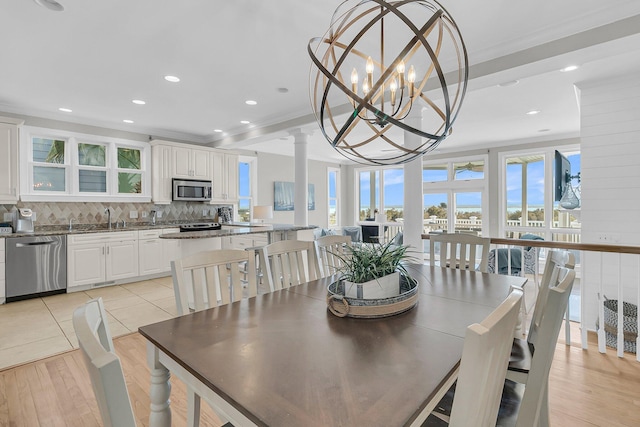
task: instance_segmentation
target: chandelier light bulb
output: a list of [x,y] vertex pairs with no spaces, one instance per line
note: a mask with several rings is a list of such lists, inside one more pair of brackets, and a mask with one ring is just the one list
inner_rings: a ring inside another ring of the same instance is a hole
[[369,87],[366,79],[363,83],[362,89],[365,96],[367,95],[369,91]]
[[395,78],[392,78],[392,79],[390,83],[391,101],[391,105],[394,106],[395,106],[396,102],[396,97],[397,83]]
[[352,70],[351,77],[351,82],[353,85],[357,85],[358,83],[358,74],[356,69],[355,68]]
[[416,74],[415,67],[412,65],[409,69],[408,75],[407,78],[409,82],[409,83],[413,84],[415,82]]
[[366,70],[367,74],[372,74],[374,70],[373,60],[372,60],[371,56],[369,56],[366,62]]

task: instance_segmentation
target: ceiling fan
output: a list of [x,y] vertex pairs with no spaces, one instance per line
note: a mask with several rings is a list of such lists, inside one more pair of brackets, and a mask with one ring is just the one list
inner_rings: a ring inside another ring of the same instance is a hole
[[484,162],[469,162],[466,164],[461,166],[457,166],[455,172],[456,174],[469,171],[472,172],[483,172],[484,170]]

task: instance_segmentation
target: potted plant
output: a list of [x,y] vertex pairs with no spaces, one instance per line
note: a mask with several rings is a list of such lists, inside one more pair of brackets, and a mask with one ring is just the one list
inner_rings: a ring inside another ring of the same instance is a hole
[[403,264],[405,262],[415,261],[415,258],[409,255],[407,246],[394,244],[390,242],[384,244],[362,244],[346,247],[344,253],[334,254],[342,260],[342,265],[337,269],[344,284],[345,297],[364,299],[385,298],[398,296],[400,292],[400,279],[412,280]]

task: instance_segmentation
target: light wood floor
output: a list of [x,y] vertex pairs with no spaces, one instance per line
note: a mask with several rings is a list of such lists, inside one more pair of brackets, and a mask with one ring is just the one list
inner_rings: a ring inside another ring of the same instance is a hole
[[[575,343],[567,347],[560,341],[557,346],[550,377],[551,426],[571,427],[592,426],[612,427],[621,426],[640,426],[640,362],[635,361],[634,355],[626,354],[625,358],[619,359],[611,349],[607,354],[599,354],[595,345],[590,346],[590,350],[584,351]],[[86,370],[79,349],[0,372],[0,427],[101,426],[100,418]],[[117,354],[121,357],[136,418],[139,426],[148,426],[150,374],[145,361],[146,340],[137,333],[114,339]],[[173,426],[186,426],[186,403],[185,386],[178,380],[172,377],[172,394]],[[203,405],[202,427],[219,426],[220,422],[207,405]],[[578,336],[577,327],[573,336]]]

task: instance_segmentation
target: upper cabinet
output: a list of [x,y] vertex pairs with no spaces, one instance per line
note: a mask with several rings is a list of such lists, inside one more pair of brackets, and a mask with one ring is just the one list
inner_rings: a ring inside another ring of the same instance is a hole
[[172,177],[177,178],[198,179],[211,180],[211,173],[208,154],[207,150],[195,148],[191,148],[187,145],[180,147],[172,147]]
[[225,153],[218,151],[210,152],[210,160],[213,176],[213,181],[212,202],[223,203],[235,203],[238,199],[238,155]]
[[15,119],[0,117],[0,204],[13,204],[17,202],[19,197],[18,190],[18,128],[23,122]]
[[237,169],[238,155],[226,153],[223,150],[159,140],[151,141],[152,148],[152,202],[159,204],[167,204],[172,202],[172,178],[212,180],[213,189],[211,204],[228,203],[235,203],[238,198],[238,174]]

